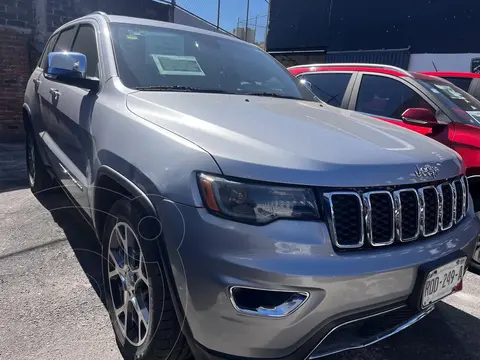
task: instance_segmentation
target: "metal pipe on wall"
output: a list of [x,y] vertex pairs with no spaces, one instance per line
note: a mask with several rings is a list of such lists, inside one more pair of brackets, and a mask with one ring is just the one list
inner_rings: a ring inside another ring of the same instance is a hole
[[222,0],[218,0],[217,18],[217,30],[219,30],[220,26],[219,27],[220,17],[221,1]]
[[247,7],[245,29],[245,41],[248,41],[248,24],[249,12],[250,0],[247,0]]

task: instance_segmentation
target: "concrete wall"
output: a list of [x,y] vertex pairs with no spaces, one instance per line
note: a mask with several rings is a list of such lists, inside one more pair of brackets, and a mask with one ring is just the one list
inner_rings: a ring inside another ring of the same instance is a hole
[[435,66],[440,71],[467,72],[471,72],[471,67],[472,59],[480,58],[480,53],[466,53],[464,54],[411,54],[408,70],[413,71],[436,71]]
[[158,3],[150,0],[12,0],[0,0],[0,141],[22,139],[23,134],[22,115],[22,110],[24,91],[27,82],[46,41],[52,32],[62,24],[97,10],[103,11],[109,14],[126,15],[168,21],[172,18],[170,6]]

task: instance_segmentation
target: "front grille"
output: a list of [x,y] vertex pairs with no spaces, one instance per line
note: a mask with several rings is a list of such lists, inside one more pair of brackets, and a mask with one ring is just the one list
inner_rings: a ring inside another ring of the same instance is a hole
[[407,188],[398,190],[354,191],[337,191],[323,194],[329,211],[327,216],[332,239],[336,247],[342,249],[369,246],[376,247],[390,245],[396,242],[407,242],[415,240],[421,237],[427,237],[448,229],[463,219],[466,213],[468,199],[467,198],[466,177],[452,181],[448,181],[435,186],[427,186],[419,188]]

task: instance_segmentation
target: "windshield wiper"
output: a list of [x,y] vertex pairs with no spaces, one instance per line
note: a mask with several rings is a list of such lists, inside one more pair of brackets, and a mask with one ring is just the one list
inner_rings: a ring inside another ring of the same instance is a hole
[[271,92],[249,92],[245,93],[241,93],[244,95],[261,96],[265,97],[269,97],[284,98],[289,99],[302,100],[302,99],[297,97],[285,95],[280,94]]
[[206,89],[187,86],[171,85],[173,86],[153,86],[141,87],[137,87],[133,88],[136,90],[143,91],[174,91],[187,92],[210,93],[216,93],[229,94],[230,92],[224,90],[216,89]]

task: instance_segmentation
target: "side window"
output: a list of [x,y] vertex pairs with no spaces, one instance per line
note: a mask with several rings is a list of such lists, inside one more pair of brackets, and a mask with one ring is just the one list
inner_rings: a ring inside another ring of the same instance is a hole
[[472,81],[473,80],[469,78],[453,77],[445,77],[446,80],[449,81],[458,87],[467,92],[469,91],[470,85]]
[[72,48],[72,51],[81,53],[85,55],[87,59],[87,68],[86,75],[89,77],[98,77],[98,63],[99,59],[95,34],[95,29],[90,25],[81,25],[79,29]]
[[42,56],[39,61],[38,66],[43,69],[47,69],[46,68],[48,65],[48,54],[52,52],[53,47],[58,37],[58,35],[54,35],[56,36],[51,37],[46,46],[42,55]]
[[345,73],[323,73],[319,74],[306,74],[299,77],[311,83],[311,90],[316,96],[325,102],[333,106],[340,107],[348,85],[351,78],[351,74]]
[[374,75],[363,75],[359,91],[355,110],[375,115],[397,119],[401,120],[401,114],[409,108],[427,108],[434,112],[434,110],[418,93],[399,81],[391,78]]
[[71,51],[70,50],[70,49],[74,35],[75,35],[75,27],[72,27],[61,32],[58,38],[58,40],[54,47],[53,52]]

